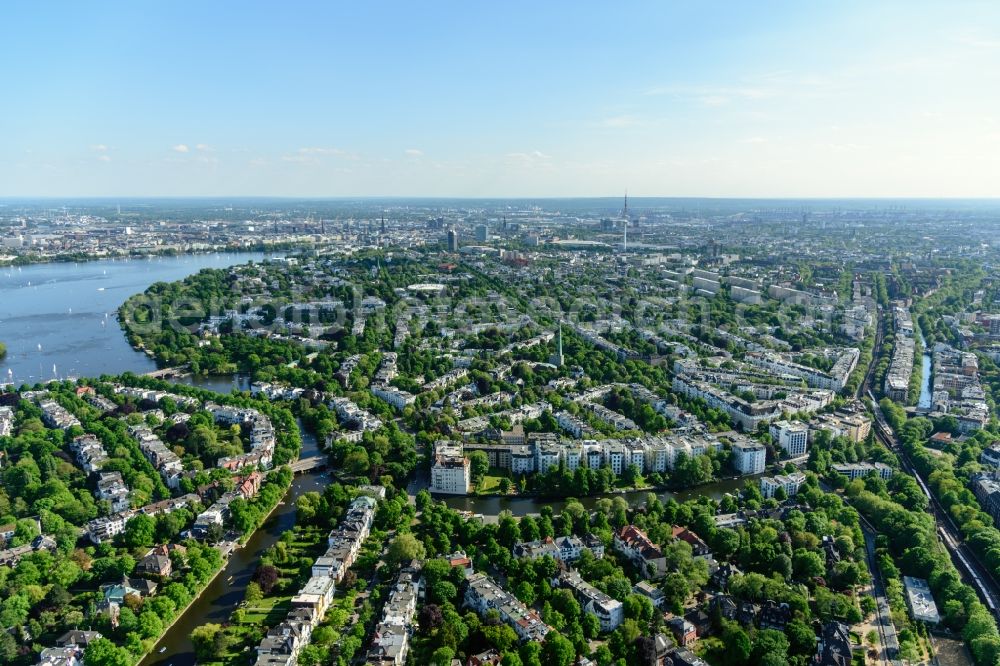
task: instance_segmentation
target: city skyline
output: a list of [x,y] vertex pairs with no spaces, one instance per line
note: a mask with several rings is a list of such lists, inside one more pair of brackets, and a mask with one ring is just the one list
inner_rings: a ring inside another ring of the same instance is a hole
[[6,76],[8,103],[0,114],[5,141],[0,150],[0,196],[112,196],[454,197],[461,198],[619,196],[627,189],[636,197],[992,197],[1000,131],[996,78],[1000,68],[999,11],[987,3],[952,5],[898,3],[709,8],[645,3],[573,13],[563,6],[493,8],[462,6],[330,7],[306,3],[281,13],[253,4],[238,14],[182,3],[150,9],[110,3],[98,8],[67,5],[44,14],[28,6],[3,10],[12,33],[0,50],[5,62],[18,63]]

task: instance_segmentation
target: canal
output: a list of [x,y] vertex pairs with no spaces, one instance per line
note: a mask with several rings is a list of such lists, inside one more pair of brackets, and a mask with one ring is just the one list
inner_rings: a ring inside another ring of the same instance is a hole
[[[295,477],[282,502],[251,537],[244,547],[235,551],[224,566],[222,571],[166,632],[140,666],[195,666],[195,653],[190,637],[194,629],[208,623],[225,623],[242,600],[247,586],[258,565],[261,555],[278,541],[282,535],[296,524],[296,499],[306,492],[323,490],[330,482],[328,472],[316,471]],[[300,421],[299,426],[302,438],[302,458],[321,454],[316,438],[303,428]],[[158,651],[165,647],[165,652]]]
[[926,347],[926,342],[921,332],[920,336],[921,346],[924,351],[921,361],[922,365],[921,388],[917,407],[921,410],[929,410],[932,406],[932,357]]

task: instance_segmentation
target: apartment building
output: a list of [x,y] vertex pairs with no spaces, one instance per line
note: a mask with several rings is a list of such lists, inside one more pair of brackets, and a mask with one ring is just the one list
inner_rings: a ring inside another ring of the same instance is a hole
[[431,469],[431,480],[430,489],[431,493],[450,494],[467,494],[471,489],[471,467],[470,460],[465,454],[461,443],[442,440],[435,443],[434,450],[434,457]]

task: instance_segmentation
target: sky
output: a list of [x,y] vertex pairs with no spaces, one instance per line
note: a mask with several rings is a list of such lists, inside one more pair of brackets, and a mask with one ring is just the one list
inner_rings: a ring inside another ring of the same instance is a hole
[[352,196],[506,197],[637,196],[762,197],[1000,197],[1000,2],[614,2],[236,2],[45,2],[11,0],[0,7],[0,196]]

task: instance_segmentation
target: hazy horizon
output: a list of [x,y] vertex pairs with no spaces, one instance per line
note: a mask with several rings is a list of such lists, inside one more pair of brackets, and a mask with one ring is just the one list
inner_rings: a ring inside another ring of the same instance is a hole
[[624,7],[515,3],[497,7],[473,4],[346,6],[304,2],[281,8],[263,3],[243,3],[237,11],[188,1],[150,7],[110,1],[99,5],[17,5],[0,9],[8,30],[0,55],[9,64],[0,119],[0,197],[229,197],[263,195],[284,198],[571,198],[593,194],[726,199],[835,199],[991,198],[1000,196],[996,178],[1000,157],[1000,10],[994,3],[775,3],[765,6],[638,2]]

